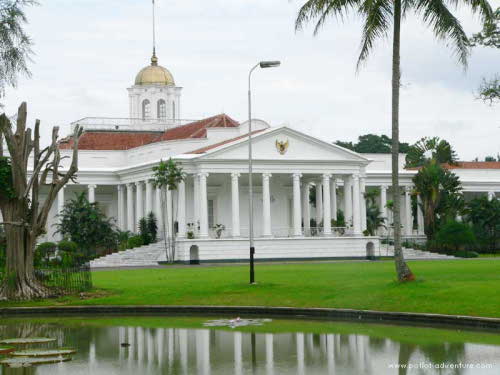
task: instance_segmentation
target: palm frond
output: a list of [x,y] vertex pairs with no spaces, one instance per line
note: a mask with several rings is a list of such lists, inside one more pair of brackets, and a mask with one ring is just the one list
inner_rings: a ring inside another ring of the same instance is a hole
[[[459,21],[450,11],[443,0],[422,0],[416,4],[415,11],[419,14],[421,14],[424,21],[426,23],[432,28],[434,33],[437,38],[446,41],[451,42],[454,52],[459,62],[465,67],[467,67],[468,56],[470,52],[469,47],[468,38]],[[453,3],[457,3],[459,0],[453,0]]]
[[389,0],[365,0],[359,9],[360,14],[363,15],[365,20],[362,33],[362,38],[360,56],[359,54],[356,70],[358,71],[364,61],[368,58],[369,54],[373,48],[375,41],[379,38],[386,37],[393,17],[393,11],[392,2]]
[[317,34],[327,19],[331,16],[335,16],[342,20],[343,20],[348,11],[355,9],[360,2],[360,0],[309,0],[301,7],[295,22],[295,27],[296,31],[302,30],[303,26],[313,19],[318,19],[314,31],[314,35]]

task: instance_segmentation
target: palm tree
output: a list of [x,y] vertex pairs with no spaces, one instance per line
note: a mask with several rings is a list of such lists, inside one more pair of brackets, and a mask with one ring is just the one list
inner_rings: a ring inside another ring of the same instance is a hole
[[463,205],[463,197],[461,193],[461,185],[458,177],[443,165],[456,165],[457,161],[456,153],[448,142],[437,137],[428,138],[424,137],[412,146],[406,156],[406,168],[419,168],[418,172],[413,178],[413,182],[415,186],[415,192],[421,199],[421,206],[424,216],[424,227],[426,236],[429,240],[433,240],[440,224],[445,223],[449,220],[454,220],[461,209]]
[[[364,24],[362,34],[361,49],[357,64],[358,70],[367,59],[374,47],[377,39],[388,36],[391,26],[393,30],[392,49],[392,188],[394,197],[399,197],[400,193],[399,182],[399,96],[401,71],[400,66],[401,18],[408,16],[411,10],[417,15],[422,17],[423,21],[431,27],[435,35],[439,39],[448,41],[453,47],[459,62],[466,67],[469,50],[469,44],[467,36],[458,20],[450,11],[449,6],[457,7],[461,3],[471,7],[474,13],[479,13],[485,21],[492,17],[492,9],[487,0],[340,0],[309,0],[300,8],[296,21],[296,30],[300,30],[304,25],[313,19],[317,20],[313,34],[317,34],[328,18],[335,15],[342,20],[345,14],[351,11],[358,13],[363,19]],[[413,280],[414,276],[405,261],[401,250],[400,199],[394,199],[394,230],[395,262],[398,281],[408,281]]]

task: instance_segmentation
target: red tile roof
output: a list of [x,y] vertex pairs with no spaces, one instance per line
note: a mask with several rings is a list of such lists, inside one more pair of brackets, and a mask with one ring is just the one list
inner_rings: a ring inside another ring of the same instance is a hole
[[[239,123],[225,114],[222,114],[171,129],[159,134],[156,132],[131,132],[109,131],[92,131],[84,132],[79,141],[79,150],[126,150],[156,142],[194,138],[205,138],[207,133],[207,128],[234,128],[239,126]],[[60,141],[59,149],[71,149],[73,145],[73,140],[69,138]]]
[[457,164],[455,165],[450,165],[446,164],[443,166],[449,169],[500,169],[500,162],[457,162]]
[[182,126],[168,130],[159,137],[155,142],[161,141],[182,139],[195,138],[205,138],[207,133],[207,128],[234,128],[239,126],[239,123],[225,114],[218,115]]
[[[80,137],[79,144],[79,150],[125,150],[141,146],[152,142],[158,137],[158,133],[144,132],[86,132]],[[62,140],[59,144],[59,149],[72,149],[73,145],[73,138]]]
[[[231,143],[244,138],[248,137],[248,133],[245,134],[231,139],[230,139],[211,145],[186,153],[187,154],[201,154],[205,153],[210,150],[214,149],[223,145]],[[267,129],[258,129],[260,130],[256,130],[251,133],[253,135]]]

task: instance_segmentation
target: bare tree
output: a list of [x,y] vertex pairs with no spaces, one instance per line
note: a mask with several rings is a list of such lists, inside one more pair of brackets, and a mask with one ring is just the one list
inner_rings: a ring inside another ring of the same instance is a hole
[[[8,177],[0,180],[0,208],[3,217],[7,243],[6,266],[6,275],[0,288],[0,299],[29,299],[46,297],[50,295],[50,291],[36,280],[34,271],[33,258],[37,238],[45,232],[49,211],[59,192],[70,180],[74,181],[78,167],[78,142],[83,130],[76,126],[73,135],[73,152],[71,164],[64,174],[60,169],[62,160],[58,145],[58,127],[53,127],[51,143],[48,147],[40,149],[40,121],[36,119],[33,137],[32,130],[26,126],[27,112],[27,103],[22,103],[18,110],[16,132],[13,131],[11,122],[5,114],[0,115],[0,166],[3,170],[3,175]],[[3,139],[5,139],[9,153],[9,157],[3,156]],[[40,202],[40,190],[43,186],[46,190],[46,197],[44,201]]]

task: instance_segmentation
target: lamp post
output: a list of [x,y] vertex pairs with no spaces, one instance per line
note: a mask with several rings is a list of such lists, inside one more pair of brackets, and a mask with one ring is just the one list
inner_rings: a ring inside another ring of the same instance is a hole
[[253,226],[253,184],[252,175],[253,171],[252,150],[252,126],[251,103],[251,77],[254,70],[259,67],[262,68],[268,68],[279,67],[281,63],[280,61],[262,61],[251,68],[248,77],[248,103],[249,125],[249,131],[248,135],[249,141],[249,146],[248,148],[249,154],[249,226],[250,259],[250,284],[255,284],[254,265],[254,256],[255,252]]

